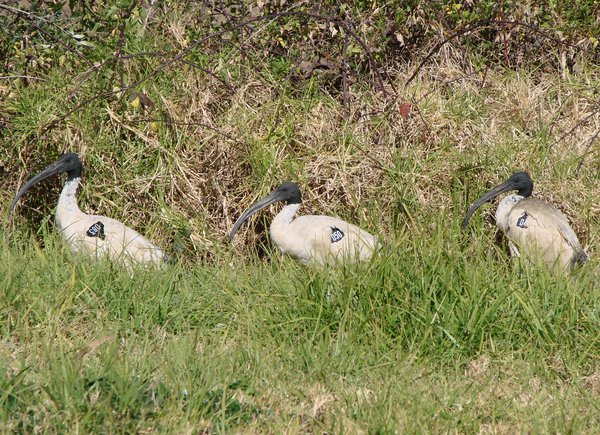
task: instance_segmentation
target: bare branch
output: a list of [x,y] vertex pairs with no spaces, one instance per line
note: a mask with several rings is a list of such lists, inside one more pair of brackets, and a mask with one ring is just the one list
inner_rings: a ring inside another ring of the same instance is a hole
[[[57,43],[62,46],[69,51],[75,54],[89,65],[93,64],[91,63],[83,53],[76,49],[71,47],[42,28],[34,21],[39,20],[47,22],[49,21],[47,20],[25,11],[5,5],[0,4],[0,8],[8,11],[27,21],[35,28],[49,38],[53,40]],[[71,36],[61,28],[52,23],[49,23],[57,27],[64,33]]]
[[485,28],[492,28],[497,26],[503,28],[507,26],[517,26],[526,28],[539,35],[561,46],[568,46],[580,51],[588,51],[580,47],[563,40],[553,37],[549,33],[542,30],[538,27],[530,24],[518,21],[494,20],[480,20],[470,24],[452,34],[434,46],[417,67],[413,73],[406,82],[405,87],[414,79],[421,69],[431,58],[435,54],[446,44],[456,38],[471,32]]
[[596,150],[592,151],[591,152],[591,148],[594,143],[600,134],[600,129],[595,132],[595,133],[590,139],[586,148],[584,152],[581,157],[576,170],[576,176],[579,176],[581,170],[586,156],[594,152]]

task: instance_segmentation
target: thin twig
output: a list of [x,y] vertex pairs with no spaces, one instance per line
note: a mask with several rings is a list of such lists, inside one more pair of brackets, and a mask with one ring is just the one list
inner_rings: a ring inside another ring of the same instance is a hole
[[236,90],[223,79],[213,72],[208,69],[201,66],[193,62],[186,60],[182,60],[182,63],[191,66],[191,67],[199,70],[213,77],[223,84],[232,94]]
[[141,123],[158,122],[170,125],[193,126],[198,126],[203,127],[210,130],[231,141],[241,145],[247,145],[243,142],[226,133],[223,132],[217,128],[209,125],[205,123],[192,121],[177,121],[169,119],[161,118],[147,118],[139,121],[129,121],[131,122],[141,124]]
[[484,69],[484,75],[481,81],[480,85],[480,89],[483,89],[485,86],[485,84],[487,77],[489,69],[490,69],[489,66],[486,66]]
[[[414,100],[410,102],[412,103],[411,109],[416,111],[418,113],[419,117],[419,118],[425,127],[427,131],[427,135],[431,138],[431,129],[429,125],[425,119],[422,113],[419,108],[417,103]],[[411,99],[411,97],[408,98]]]
[[372,68],[373,72],[374,72],[381,90],[386,98],[389,94],[385,88],[381,73],[375,66],[371,50],[365,42],[352,28],[348,23],[336,17],[307,12],[295,12],[290,12],[290,15],[294,15],[310,17],[315,19],[333,22],[344,28],[345,31],[349,34],[360,44],[366,55],[368,61]]
[[50,122],[44,127],[41,130],[40,135],[42,135],[51,129],[57,126],[60,122],[64,121],[67,117],[74,113],[81,108],[92,102],[102,98],[111,96],[122,91],[120,90],[111,91],[103,92],[87,99],[78,104],[67,112],[56,119]]
[[[119,31],[119,37],[115,49],[113,57],[119,61],[120,61],[122,50],[125,40],[125,33],[127,21],[131,15],[135,7],[138,3],[138,0],[133,0],[127,10],[123,13],[121,17],[121,21]],[[120,74],[118,72],[116,67],[108,81],[108,85],[112,87],[113,80],[116,78],[118,81],[120,86],[123,87],[124,83]],[[117,68],[121,65],[117,64]]]
[[122,48],[124,44],[125,38],[125,32],[126,28],[127,20],[131,15],[134,9],[138,2],[138,0],[133,0],[128,8],[121,17],[121,21],[119,29],[119,37],[115,49],[114,53],[114,57],[119,58],[121,57]]
[[388,167],[381,161],[374,156],[372,152],[367,152],[364,147],[360,145],[356,142],[352,142],[352,145],[358,149],[362,154],[373,162],[382,170],[387,173],[390,173],[390,168]]
[[[373,63],[370,49],[366,44],[347,24],[338,18],[314,13],[293,11],[277,13],[251,18],[243,22],[235,24],[228,28],[217,31],[199,39],[170,59],[163,62],[147,75],[131,84],[118,89],[101,93],[87,99],[77,105],[58,118],[52,121],[42,129],[42,133],[46,132],[57,125],[79,109],[92,102],[105,97],[125,92],[149,80],[157,75],[168,67],[180,61],[189,53],[201,45],[212,39],[260,21],[277,19],[286,16],[302,16],[336,23],[342,27],[362,46],[366,53],[370,63]],[[381,89],[384,95],[388,95],[383,83],[380,73],[374,68]]]
[[568,46],[580,51],[588,51],[588,50],[560,39],[553,37],[539,28],[531,24],[518,21],[498,20],[481,20],[470,24],[452,34],[435,45],[420,63],[416,69],[406,82],[405,87],[414,79],[421,69],[430,59],[437,52],[446,44],[455,38],[482,28],[512,25],[526,28],[561,46]]
[[16,79],[18,78],[31,79],[43,81],[47,81],[49,80],[39,77],[24,75],[12,75],[10,76],[0,76],[0,79]]
[[404,87],[408,86],[417,75],[421,69],[431,58],[436,53],[446,44],[452,40],[460,36],[470,32],[481,27],[489,25],[489,20],[483,21],[485,22],[480,21],[467,26],[464,28],[454,33],[436,44],[419,64],[415,70],[408,79],[405,83]]
[[[585,117],[578,122],[568,131],[562,135],[553,143],[548,147],[550,147],[560,142],[570,135],[590,118],[600,112],[600,104],[599,104],[597,108]],[[600,103],[599,99],[598,103]]]
[[139,52],[127,54],[123,54],[119,57],[122,59],[131,59],[139,57],[150,56],[161,57],[165,57],[169,56],[173,54],[173,52],[160,52],[156,51],[158,52]]
[[349,35],[345,34],[343,42],[343,55],[341,71],[342,73],[342,89],[343,87],[342,96],[342,106],[344,115],[346,118],[348,114],[349,94],[349,90],[347,64],[348,37]]
[[576,176],[579,176],[581,168],[582,168],[585,157],[593,152],[594,151],[590,151],[591,148],[593,144],[600,134],[600,129],[595,132],[595,133],[590,139],[588,144],[584,152],[581,157],[576,170]]
[[563,98],[558,107],[552,111],[556,112],[556,116],[554,116],[551,122],[550,122],[547,134],[547,137],[551,137],[555,127],[560,119],[565,116],[562,113],[562,112],[564,105],[568,102],[570,98],[574,93],[570,94],[572,95],[567,96],[567,98]]
[[[28,21],[34,27],[39,31],[65,48],[69,51],[75,54],[88,64],[91,66],[92,62],[88,60],[86,56],[78,50],[71,47],[42,28],[37,24],[35,23],[35,19],[47,22],[53,24],[47,20],[41,17],[37,17],[37,16],[29,12],[25,11],[5,5],[0,4],[0,8],[8,11]],[[54,24],[54,26],[59,28],[62,32],[71,37],[73,36],[70,35],[61,28]]]
[[[474,75],[478,74],[485,69],[486,74],[487,72],[488,67],[484,67],[472,72],[453,79],[442,82],[441,85],[449,85],[456,82],[464,80]],[[435,89],[432,89],[419,98],[415,103],[419,103],[435,91]]]

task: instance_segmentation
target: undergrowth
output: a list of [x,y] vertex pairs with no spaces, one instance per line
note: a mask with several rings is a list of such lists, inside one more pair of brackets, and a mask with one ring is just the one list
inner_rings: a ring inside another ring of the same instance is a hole
[[[0,427],[7,432],[198,432],[442,432],[593,432],[598,430],[600,269],[597,257],[600,185],[597,22],[593,3],[581,2],[569,10],[550,2],[531,8],[506,2],[479,2],[466,9],[451,2],[405,2],[404,8],[353,1],[339,8],[327,1],[317,10],[307,2],[248,2],[241,11],[191,2],[34,2],[24,11],[16,2],[0,6],[0,18],[15,31],[0,36],[4,48],[0,84],[0,219],[2,223],[0,249]],[[465,211],[477,196],[518,169],[530,172],[535,184],[534,193],[565,212],[592,260],[574,276],[556,276],[510,259],[497,239],[490,205],[478,212],[467,232],[459,230]],[[178,262],[159,270],[121,270],[116,264],[75,259],[56,234],[52,220],[61,180],[48,180],[25,195],[13,215],[6,210],[19,186],[64,151],[78,152],[85,166],[79,201],[83,211],[115,217],[164,247]],[[278,254],[266,232],[276,207],[251,220],[230,245],[225,236],[243,209],[285,180],[298,181],[305,201],[300,213],[337,215],[381,237],[384,248],[370,263],[336,270],[305,268]]]
[[588,269],[575,278],[553,276],[547,271],[514,264],[497,250],[450,243],[458,221],[449,226],[439,218],[428,235],[390,240],[379,257],[368,264],[336,270],[307,269],[273,253],[271,262],[248,263],[237,257],[224,257],[222,266],[173,266],[160,271],[138,270],[133,276],[110,263],[76,260],[51,233],[44,252],[26,240],[2,245],[2,355],[2,417],[4,429],[25,431],[70,430],[88,431],[201,430],[378,431],[424,427],[430,430],[565,430],[590,431],[597,427],[598,362],[598,277]]

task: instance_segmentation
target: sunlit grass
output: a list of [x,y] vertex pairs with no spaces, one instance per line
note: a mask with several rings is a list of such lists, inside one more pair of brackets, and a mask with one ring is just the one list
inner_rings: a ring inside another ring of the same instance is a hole
[[[143,78],[166,60],[162,55],[134,57],[93,69],[69,52],[65,66],[48,68],[42,81],[7,80],[0,83],[0,200],[0,428],[3,432],[337,433],[446,432],[598,432],[600,409],[600,266],[596,247],[599,241],[600,154],[591,144],[597,129],[598,65],[582,64],[571,72],[540,69],[511,71],[498,64],[475,75],[470,60],[448,45],[406,85],[406,77],[418,66],[419,58],[386,72],[397,99],[384,95],[371,76],[358,69],[350,74],[345,105],[339,74],[331,64],[304,78],[287,58],[263,58],[259,50],[245,52],[224,43],[221,51],[198,48],[187,56],[207,71],[178,62],[130,91],[91,100],[51,129],[47,125],[87,99]],[[528,170],[535,183],[534,195],[564,210],[592,260],[573,276],[558,276],[509,258],[495,232],[492,204],[482,206],[466,231],[459,229],[464,213],[474,198],[516,170]],[[62,179],[49,179],[23,196],[14,215],[6,210],[19,186],[63,151],[78,152],[85,165],[79,200],[82,210],[120,219],[163,247],[177,262],[162,269],[126,270],[108,262],[74,258],[56,232],[52,217]],[[276,206],[249,221],[230,245],[225,237],[242,210],[286,179],[300,183],[304,201],[300,213],[337,215],[381,237],[383,249],[370,263],[333,269],[305,268],[279,254],[266,233]],[[193,18],[173,4],[149,19],[132,17],[122,53],[188,48]],[[113,59],[119,28],[105,41],[86,51],[90,59]],[[133,107],[128,100],[132,91],[146,94],[155,107]]]
[[464,430],[592,430],[597,423],[598,302],[598,277],[585,270],[575,279],[513,264],[498,251],[462,245],[452,234],[456,226],[433,221],[431,234],[389,241],[379,256],[369,264],[335,270],[308,269],[276,254],[267,262],[224,257],[214,266],[171,266],[161,270],[138,270],[132,275],[110,263],[76,260],[49,234],[44,252],[24,241],[1,245],[2,349],[0,360],[5,367],[0,400],[5,430],[66,430],[78,424],[81,431],[162,429],[169,430],[299,430],[308,431],[424,429],[435,431],[457,428]]

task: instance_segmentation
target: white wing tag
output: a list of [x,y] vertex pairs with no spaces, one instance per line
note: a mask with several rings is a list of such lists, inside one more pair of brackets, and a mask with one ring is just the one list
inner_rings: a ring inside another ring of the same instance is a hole
[[335,227],[331,227],[332,231],[331,238],[331,243],[334,243],[340,241],[344,236],[344,234],[339,228]]
[[101,240],[105,240],[106,237],[104,229],[104,224],[100,221],[98,221],[98,222],[94,224],[87,230],[86,235],[90,237],[97,237],[101,239]]
[[525,228],[524,229],[528,228],[525,224],[527,219],[529,215],[528,216],[527,212],[524,212],[517,220],[517,221],[516,225],[521,228]]

